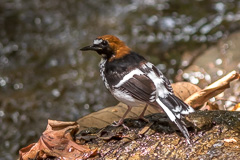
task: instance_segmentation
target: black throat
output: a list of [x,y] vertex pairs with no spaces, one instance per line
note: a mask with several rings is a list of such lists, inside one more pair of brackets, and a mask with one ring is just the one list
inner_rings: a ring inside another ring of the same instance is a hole
[[97,51],[97,53],[105,59],[109,60],[114,54],[114,52],[108,48],[105,48],[105,49]]

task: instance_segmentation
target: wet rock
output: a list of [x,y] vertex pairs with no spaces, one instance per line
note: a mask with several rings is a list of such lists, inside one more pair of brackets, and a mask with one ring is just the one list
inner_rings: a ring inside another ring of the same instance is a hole
[[[146,123],[143,121],[128,119],[125,120],[125,124],[131,129],[127,130],[122,127],[107,127],[97,133],[94,141],[86,141],[86,144],[92,147],[97,147],[99,155],[93,158],[106,159],[160,159],[210,159],[214,158],[219,159],[235,159],[240,156],[240,112],[218,111],[198,111],[186,117],[189,125],[188,129],[190,133],[192,141],[192,145],[189,145],[179,131],[175,131],[169,122],[165,114],[161,114],[159,113],[147,116],[147,118],[152,124],[146,127]],[[106,139],[102,138],[102,134],[98,134],[103,131],[111,136]],[[136,121],[141,124],[142,122],[142,127],[137,127],[131,124]],[[143,129],[145,130],[143,134],[139,134]]]

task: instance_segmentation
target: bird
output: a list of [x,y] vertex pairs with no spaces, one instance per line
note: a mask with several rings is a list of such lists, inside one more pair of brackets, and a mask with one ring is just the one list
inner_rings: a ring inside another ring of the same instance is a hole
[[132,107],[142,106],[141,105],[145,106],[142,112],[139,117],[144,119],[144,113],[149,105],[159,111],[164,111],[167,115],[170,120],[177,126],[184,136],[189,144],[191,144],[190,137],[189,133],[183,120],[184,116],[194,112],[193,108],[185,103],[174,94],[170,81],[168,80],[158,68],[151,63],[147,61],[144,57],[130,49],[125,43],[115,36],[111,35],[104,35],[100,36],[93,40],[93,44],[87,46],[80,49],[82,51],[95,51],[101,56],[101,60],[99,64],[100,70],[100,75],[106,87],[115,98],[119,101],[124,103],[129,107],[122,117],[116,124],[116,126],[122,125],[123,121],[127,114],[131,111]]

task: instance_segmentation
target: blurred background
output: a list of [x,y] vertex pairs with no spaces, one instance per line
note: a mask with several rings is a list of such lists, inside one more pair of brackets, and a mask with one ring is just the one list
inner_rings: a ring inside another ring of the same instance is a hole
[[[89,52],[83,54],[78,49],[82,47],[91,44],[97,36],[108,34],[116,35],[135,51],[140,53],[157,66],[172,82],[186,80],[196,84],[200,83],[198,79],[189,74],[183,74],[185,68],[192,64],[196,58],[206,49],[217,43],[219,39],[223,39],[240,29],[240,2],[236,0],[147,0],[118,0],[112,1],[102,0],[98,1],[92,0],[67,0],[63,1],[57,0],[53,1],[45,0],[1,0],[0,5],[0,143],[0,159],[9,160],[16,159],[19,149],[37,141],[47,124],[48,119],[67,121],[74,121],[87,114],[118,103],[105,88],[99,75],[98,65],[100,58],[97,54]],[[201,78],[208,84],[223,75],[224,72],[220,72],[213,78],[205,72]],[[222,59],[216,59],[216,64],[222,64]],[[183,61],[183,55],[190,57]]]

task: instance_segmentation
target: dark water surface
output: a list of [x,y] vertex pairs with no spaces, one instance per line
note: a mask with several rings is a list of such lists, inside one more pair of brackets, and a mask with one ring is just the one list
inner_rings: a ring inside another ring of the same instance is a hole
[[91,53],[82,54],[78,49],[91,43],[95,37],[106,34],[116,35],[127,43],[131,48],[140,53],[159,67],[169,78],[173,78],[181,64],[179,60],[182,52],[187,49],[191,50],[197,48],[202,44],[210,44],[240,28],[240,2],[236,0],[226,0],[220,1],[210,0],[145,0],[141,1],[137,0],[119,0],[111,1],[103,0],[99,1],[93,0],[69,0],[65,1],[55,0],[1,0],[0,5],[0,143],[0,159],[15,159],[19,149],[31,143],[36,142],[47,124],[47,119],[52,119],[68,121],[73,121],[92,112],[117,103],[104,87],[99,76],[98,65],[100,58],[97,54]]

